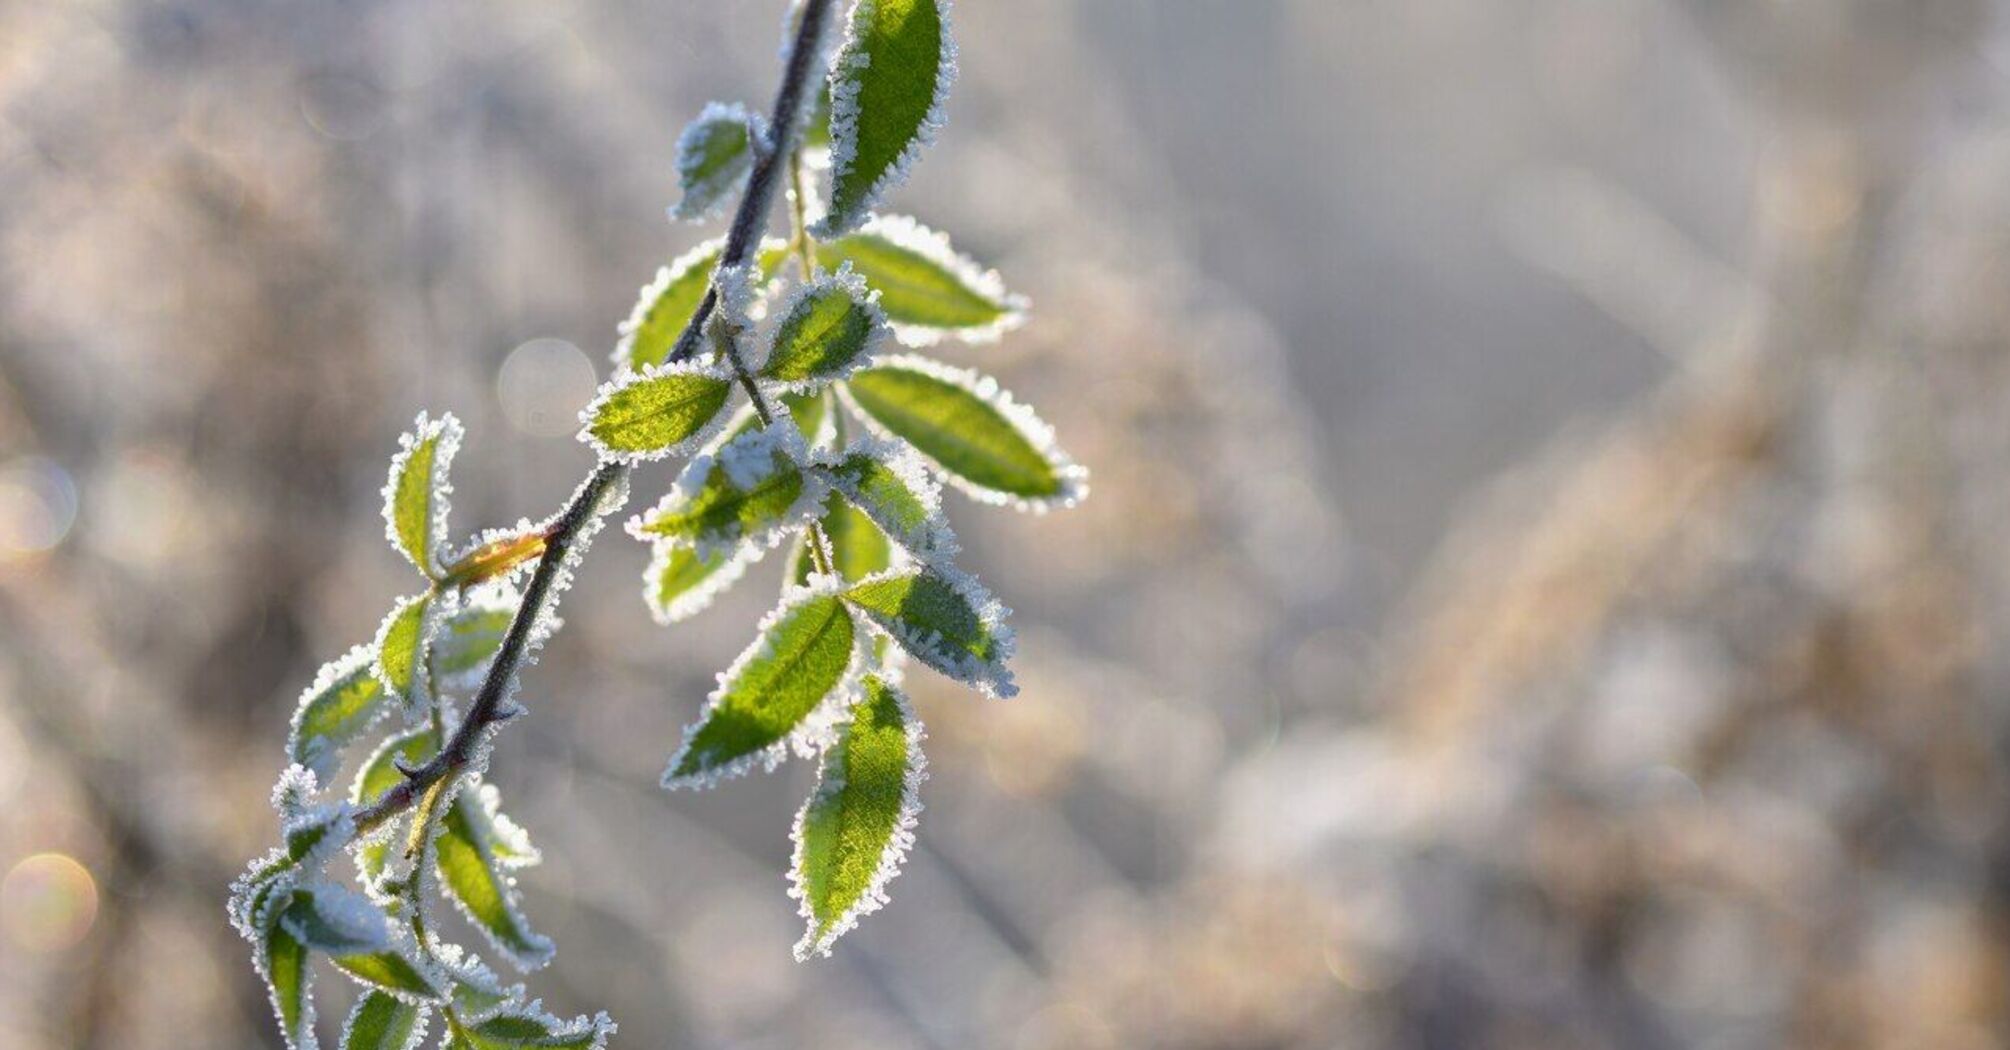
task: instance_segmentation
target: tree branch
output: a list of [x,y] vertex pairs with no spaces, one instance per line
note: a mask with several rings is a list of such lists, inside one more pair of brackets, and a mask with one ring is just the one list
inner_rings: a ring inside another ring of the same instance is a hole
[[[511,683],[520,671],[538,615],[546,604],[567,557],[585,526],[595,519],[605,494],[624,479],[630,467],[615,460],[602,460],[547,532],[544,548],[514,618],[465,720],[438,753],[354,817],[358,834],[372,830],[407,809],[443,778],[460,773],[476,757],[484,732],[513,714],[504,704]],[[762,232],[801,118],[805,90],[819,59],[817,51],[834,0],[804,0],[771,116],[768,148],[757,157],[718,266],[721,270],[748,260]],[[717,291],[715,283],[679,336],[668,360],[681,361],[695,353],[703,328],[716,307]],[[756,406],[766,412],[756,393]]]

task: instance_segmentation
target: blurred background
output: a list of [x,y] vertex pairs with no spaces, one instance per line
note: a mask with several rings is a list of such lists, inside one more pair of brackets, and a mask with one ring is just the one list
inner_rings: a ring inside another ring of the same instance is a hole
[[[946,349],[1037,404],[1096,482],[1081,509],[1037,518],[950,507],[973,564],[1018,612],[1022,697],[993,704],[916,673],[931,762],[919,846],[882,911],[819,963],[791,962],[798,923],[783,875],[806,763],[696,797],[654,787],[677,733],[773,597],[778,558],[688,627],[655,628],[638,598],[639,544],[605,535],[498,751],[495,781],[547,856],[524,880],[530,915],[561,947],[532,988],[560,1011],[611,1010],[631,1048],[2000,1047],[2010,1040],[2010,33],[1987,0],[973,0],[956,8],[963,59],[947,132],[893,204],[955,234],[1036,304],[1030,326],[994,347]],[[770,99],[781,5],[611,0],[0,0],[0,1041],[7,1049],[275,1046],[262,991],[222,909],[226,882],[274,837],[267,802],[294,700],[320,663],[370,635],[409,572],[383,543],[377,496],[397,435],[419,408],[457,412],[471,430],[455,474],[459,530],[547,514],[589,466],[570,434],[641,282],[712,230],[668,225],[674,135],[707,98]],[[347,989],[328,979],[321,1014],[339,1018]]]

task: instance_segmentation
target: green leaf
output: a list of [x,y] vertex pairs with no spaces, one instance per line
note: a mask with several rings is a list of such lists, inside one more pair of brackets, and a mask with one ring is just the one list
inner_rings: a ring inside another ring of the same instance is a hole
[[884,194],[904,180],[909,165],[944,122],[943,107],[956,68],[945,6],[936,0],[860,0],[852,6],[847,33],[830,69],[832,178],[829,211],[816,230],[816,237],[827,240],[857,227]]
[[[893,546],[875,523],[854,506],[842,500],[833,500],[819,524],[830,543],[834,569],[842,579],[854,582],[886,569],[891,563]],[[807,586],[816,566],[806,547],[813,540],[806,530],[792,553],[788,578],[798,586]]]
[[617,1027],[604,1013],[563,1022],[532,1004],[528,1006],[513,1006],[479,1023],[459,1025],[451,1032],[447,1046],[451,1050],[579,1050],[601,1050]]
[[304,766],[323,782],[332,775],[340,762],[342,749],[373,725],[389,710],[385,693],[374,671],[376,653],[368,646],[357,646],[342,657],[323,666],[312,684],[303,692],[292,721],[287,751],[291,762]]
[[727,373],[715,367],[690,361],[664,366],[655,366],[636,374],[623,376],[607,384],[582,415],[586,424],[579,437],[595,446],[603,455],[619,459],[652,459],[683,452],[700,443],[714,423],[719,422],[733,384]]
[[437,632],[437,619],[433,614],[433,594],[427,593],[403,599],[385,619],[375,641],[376,661],[373,672],[389,696],[401,702],[410,716],[424,711],[430,699],[424,670],[433,634]]
[[413,1050],[423,1039],[428,1011],[424,1006],[404,1001],[386,993],[374,990],[365,993],[357,1001],[345,1024],[340,1046],[341,1050]]
[[666,788],[705,787],[723,777],[737,775],[759,764],[773,768],[793,741],[800,749],[809,745],[823,728],[813,716],[826,699],[839,692],[858,664],[854,625],[842,602],[827,592],[807,591],[789,596],[759,624],[758,637],[722,676],[701,719],[687,729],[683,745],[663,776]]
[[1072,505],[1086,493],[1086,474],[1055,445],[1051,429],[986,376],[910,355],[889,359],[851,377],[845,388],[859,410],[885,431],[910,443],[966,492],[982,500],[1039,509]]
[[331,961],[339,970],[370,988],[407,996],[437,998],[441,993],[439,985],[409,956],[398,949],[377,952],[331,955]]
[[504,871],[496,847],[500,833],[489,812],[479,799],[464,791],[448,808],[442,820],[434,852],[443,890],[462,912],[513,965],[526,972],[548,963],[554,952],[552,941],[530,929],[512,880]]
[[831,467],[824,468],[836,490],[891,538],[923,561],[954,556],[959,546],[941,511],[939,488],[914,450],[896,443],[873,440],[857,443]]
[[973,579],[948,566],[909,570],[897,570],[860,582],[844,592],[843,598],[923,664],[994,697],[1008,697],[1017,692],[1006,664],[1014,647],[1011,631],[1004,623],[1006,611]]
[[[666,362],[678,338],[702,302],[724,248],[724,237],[702,243],[659,271],[655,280],[643,288],[632,315],[621,325],[614,361],[619,371],[640,371]],[[785,263],[789,252],[785,242],[771,237],[764,241],[759,256],[764,280],[771,280]]]
[[362,895],[331,883],[319,883],[294,889],[289,903],[280,915],[279,922],[290,934],[311,949],[337,955],[376,952],[388,945],[390,935],[388,921],[381,908]]
[[795,820],[792,883],[809,928],[794,950],[798,960],[829,953],[833,941],[886,901],[885,889],[913,840],[913,829],[919,809],[918,785],[925,777],[920,728],[903,694],[877,677],[869,676],[836,742],[824,755],[818,786]]
[[437,578],[442,570],[440,551],[446,540],[450,465],[464,434],[458,421],[449,413],[434,422],[423,411],[417,418],[413,432],[400,436],[400,450],[393,458],[383,494],[387,535],[393,546],[428,578]]
[[484,677],[489,664],[501,646],[514,619],[522,597],[511,587],[484,587],[469,593],[435,633],[431,653],[433,674],[443,688],[473,688]]
[[755,139],[765,134],[761,120],[743,105],[712,102],[685,129],[678,140],[676,165],[683,197],[671,211],[674,219],[699,220],[717,211],[746,178],[753,165]]
[[311,992],[312,975],[308,963],[308,951],[305,945],[281,925],[274,925],[266,934],[257,954],[257,969],[266,982],[269,996],[287,1046],[296,1050],[308,1050],[316,1045],[313,1032],[314,1014]]
[[715,453],[694,458],[659,505],[631,520],[628,530],[639,539],[678,542],[706,554],[748,543],[768,547],[783,534],[818,514],[829,491],[824,478],[804,473],[799,461],[807,455],[793,423],[778,423],[770,428],[746,433],[728,442]]
[[785,392],[781,395],[781,400],[796,423],[806,442],[813,447],[826,441],[833,428],[826,425],[834,421],[829,394],[823,390],[799,393]]
[[878,215],[868,219],[857,232],[817,246],[819,265],[833,271],[848,263],[879,296],[878,302],[901,342],[911,346],[926,346],[952,334],[971,342],[989,341],[1024,321],[1025,300],[1006,291],[997,275],[954,250],[947,237],[907,217]]
[[871,299],[863,281],[849,271],[820,276],[802,286],[781,313],[766,360],[759,371],[759,377],[787,386],[795,392],[808,392],[815,387],[845,377],[869,360],[884,329],[885,317]]
[[700,612],[743,575],[745,568],[763,554],[763,548],[747,545],[730,552],[715,550],[701,555],[692,547],[662,541],[654,545],[652,559],[644,575],[644,596],[657,622],[665,624],[680,622]]

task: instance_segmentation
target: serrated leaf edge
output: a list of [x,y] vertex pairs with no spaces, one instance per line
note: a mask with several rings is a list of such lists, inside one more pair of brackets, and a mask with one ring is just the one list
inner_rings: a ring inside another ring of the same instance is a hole
[[819,240],[832,240],[857,228],[890,190],[902,184],[922,151],[932,144],[946,121],[946,102],[958,71],[958,54],[953,36],[950,0],[932,0],[938,12],[941,40],[939,61],[929,107],[914,134],[887,169],[879,174],[848,212],[837,212],[836,183],[847,175],[856,161],[860,82],[841,79],[843,70],[869,68],[871,58],[859,51],[861,27],[869,25],[877,6],[876,0],[855,0],[846,24],[844,38],[830,64],[827,76],[831,95],[831,136],[827,199],[830,209],[809,231]]
[[[440,557],[447,535],[451,493],[450,466],[464,438],[464,429],[453,413],[444,413],[435,421],[422,410],[416,417],[413,430],[400,435],[400,449],[393,457],[385,486],[381,491],[387,538],[393,548],[405,556],[428,579],[437,579],[444,567]],[[396,517],[396,497],[399,480],[420,444],[437,438],[428,486],[429,510],[424,551],[408,551],[398,533]]]
[[[915,450],[942,476],[945,483],[979,502],[1041,514],[1051,510],[1072,508],[1089,495],[1089,470],[1075,461],[1059,444],[1053,427],[1040,418],[1031,407],[1019,401],[992,376],[917,354],[897,354],[880,359],[872,369],[898,369],[912,371],[959,387],[991,406],[1051,465],[1060,486],[1053,496],[1030,498],[978,485],[947,469],[920,450]],[[848,387],[838,387],[847,407],[877,436],[887,440],[909,444],[885,426],[859,403]]]
[[858,899],[819,937],[818,924],[809,896],[805,871],[805,824],[812,809],[843,789],[843,736],[850,730],[850,720],[837,729],[838,737],[824,752],[815,789],[796,814],[791,830],[792,853],[789,896],[799,902],[798,913],[806,922],[805,934],[792,950],[799,963],[816,956],[829,956],[836,940],[857,926],[860,920],[890,902],[885,888],[898,873],[914,841],[919,814],[924,808],[919,797],[920,784],[928,778],[926,759],[921,746],[927,735],[907,696],[895,683],[882,677],[881,684],[893,694],[902,714],[908,760],[904,773],[899,814],[876,870]]
[[828,744],[837,725],[857,693],[860,678],[869,659],[870,646],[863,644],[869,633],[857,630],[858,620],[847,603],[840,602],[840,611],[851,617],[854,628],[850,658],[836,685],[782,738],[762,748],[687,775],[675,775],[701,729],[720,706],[732,682],[767,651],[769,634],[782,620],[812,600],[840,595],[845,585],[838,577],[813,576],[808,586],[787,590],[780,603],[768,612],[756,626],[755,638],[717,678],[715,686],[697,717],[685,726],[681,744],[665,766],[660,785],[667,790],[704,790],[757,768],[771,773],[792,753],[805,758],[821,752]]
[[985,325],[953,328],[919,325],[888,320],[898,342],[911,348],[926,348],[951,337],[970,345],[994,344],[1004,335],[1024,325],[1031,303],[1026,296],[1008,291],[998,270],[986,267],[955,248],[947,234],[932,229],[909,215],[875,213],[846,237],[876,236],[903,250],[909,251],[946,270],[973,294],[996,305],[1004,313]]
[[[765,119],[743,104],[712,101],[681,131],[675,147],[675,164],[683,197],[668,210],[672,220],[701,221],[722,212],[730,191],[748,176],[758,155],[766,149],[769,137]],[[703,137],[710,128],[718,123],[737,123],[744,129],[748,141],[739,158],[707,176],[695,170],[705,161]]]

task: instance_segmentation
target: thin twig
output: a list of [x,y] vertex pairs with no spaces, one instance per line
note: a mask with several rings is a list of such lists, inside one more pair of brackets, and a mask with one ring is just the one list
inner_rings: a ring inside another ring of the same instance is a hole
[[[465,768],[476,757],[484,731],[515,713],[504,701],[525,657],[538,614],[553,597],[551,591],[581,530],[598,516],[604,495],[626,477],[628,465],[610,460],[600,462],[546,535],[546,544],[510,626],[468,714],[444,748],[354,817],[358,834],[368,832],[402,812],[444,778]],[[720,270],[746,262],[762,231],[799,123],[806,85],[818,61],[818,46],[833,0],[805,0],[773,109],[769,147],[756,161],[719,263]],[[715,284],[681,333],[669,360],[684,360],[691,355],[718,299]]]

